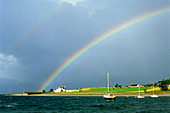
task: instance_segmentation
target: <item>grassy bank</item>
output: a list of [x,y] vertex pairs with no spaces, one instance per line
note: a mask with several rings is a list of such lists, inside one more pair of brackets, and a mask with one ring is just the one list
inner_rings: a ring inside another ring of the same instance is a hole
[[[103,96],[103,94],[107,92],[107,88],[105,87],[95,87],[91,88],[83,88],[77,89],[75,90],[80,92],[61,92],[57,93],[51,92],[26,92],[22,94],[17,94],[5,95],[8,96]],[[116,87],[110,87],[109,90],[110,90],[109,92],[116,94],[118,96],[134,96],[138,95],[138,87],[121,87],[123,88],[118,87],[114,88]],[[170,88],[169,86],[168,91],[160,91],[162,90],[158,87],[155,87],[154,90],[155,94],[159,95],[160,96],[170,96]],[[143,93],[143,95],[148,96],[152,95],[153,91],[153,87],[141,87],[140,90],[141,93]]]
[[[138,87],[131,87],[133,88],[129,87],[121,87],[123,88],[118,87],[114,88],[116,87],[110,87],[109,90],[109,92],[116,93],[135,93],[139,92],[138,89]],[[84,93],[103,93],[107,92],[107,88],[105,87],[96,87],[92,88],[83,88],[79,89],[78,88],[79,92]],[[147,93],[152,93],[153,91],[153,87],[141,87],[140,90],[140,92]],[[167,91],[160,91],[162,90],[158,87],[155,87],[154,90],[155,93],[164,93],[162,92],[170,93],[170,87],[168,88],[169,90]]]

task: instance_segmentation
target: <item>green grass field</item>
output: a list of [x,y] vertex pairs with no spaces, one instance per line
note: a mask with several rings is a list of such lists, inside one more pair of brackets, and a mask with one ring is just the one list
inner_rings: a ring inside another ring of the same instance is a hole
[[[138,90],[137,86],[136,88],[132,88],[126,87],[121,88],[117,87],[119,88],[109,88],[109,92],[118,93],[127,93],[125,92],[130,93],[137,92]],[[89,88],[89,90],[84,90],[83,88],[78,91],[82,92],[86,93],[84,92],[91,93],[96,93],[94,92],[98,93],[101,92],[99,93],[104,93],[108,91],[107,88],[102,88],[98,87],[100,88]],[[140,90],[142,92],[144,92],[144,90],[148,91],[146,90],[151,89],[153,88],[141,87]]]

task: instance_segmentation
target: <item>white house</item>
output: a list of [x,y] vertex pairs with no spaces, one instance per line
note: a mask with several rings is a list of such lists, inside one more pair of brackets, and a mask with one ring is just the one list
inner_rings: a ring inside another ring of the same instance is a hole
[[141,85],[134,83],[136,84],[131,84],[130,88],[131,87],[139,87]]
[[54,90],[55,94],[57,92],[66,92],[66,87],[64,86],[60,86],[59,88],[58,86],[56,90]]
[[66,90],[66,87],[64,86],[59,86],[61,87],[57,87],[56,90],[54,90],[55,93],[60,92],[79,92],[79,90]]

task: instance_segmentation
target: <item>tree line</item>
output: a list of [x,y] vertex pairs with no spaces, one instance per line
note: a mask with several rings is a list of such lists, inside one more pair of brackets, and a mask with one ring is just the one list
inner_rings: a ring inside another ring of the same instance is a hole
[[[160,81],[154,83],[154,86],[159,86],[160,87],[162,91],[167,91],[168,89],[168,85],[170,85],[170,78],[165,80],[163,79]],[[152,84],[147,84],[143,86],[148,87],[153,86],[153,84]]]

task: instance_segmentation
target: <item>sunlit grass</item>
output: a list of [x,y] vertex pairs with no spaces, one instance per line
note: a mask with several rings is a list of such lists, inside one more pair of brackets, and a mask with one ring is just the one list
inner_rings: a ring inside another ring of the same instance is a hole
[[[139,88],[138,90],[138,87],[131,88],[129,87],[121,87],[123,88],[118,87],[114,88],[116,87],[110,87],[109,90],[109,92],[118,93],[131,93],[138,92]],[[88,90],[86,89],[85,91],[83,88],[78,90],[81,92],[86,93],[104,93],[108,91],[108,88],[106,87],[97,87],[99,88],[95,87],[97,88],[88,88]],[[140,92],[149,92],[153,91],[152,87],[141,87],[140,90]],[[156,86],[155,89],[157,88]]]

